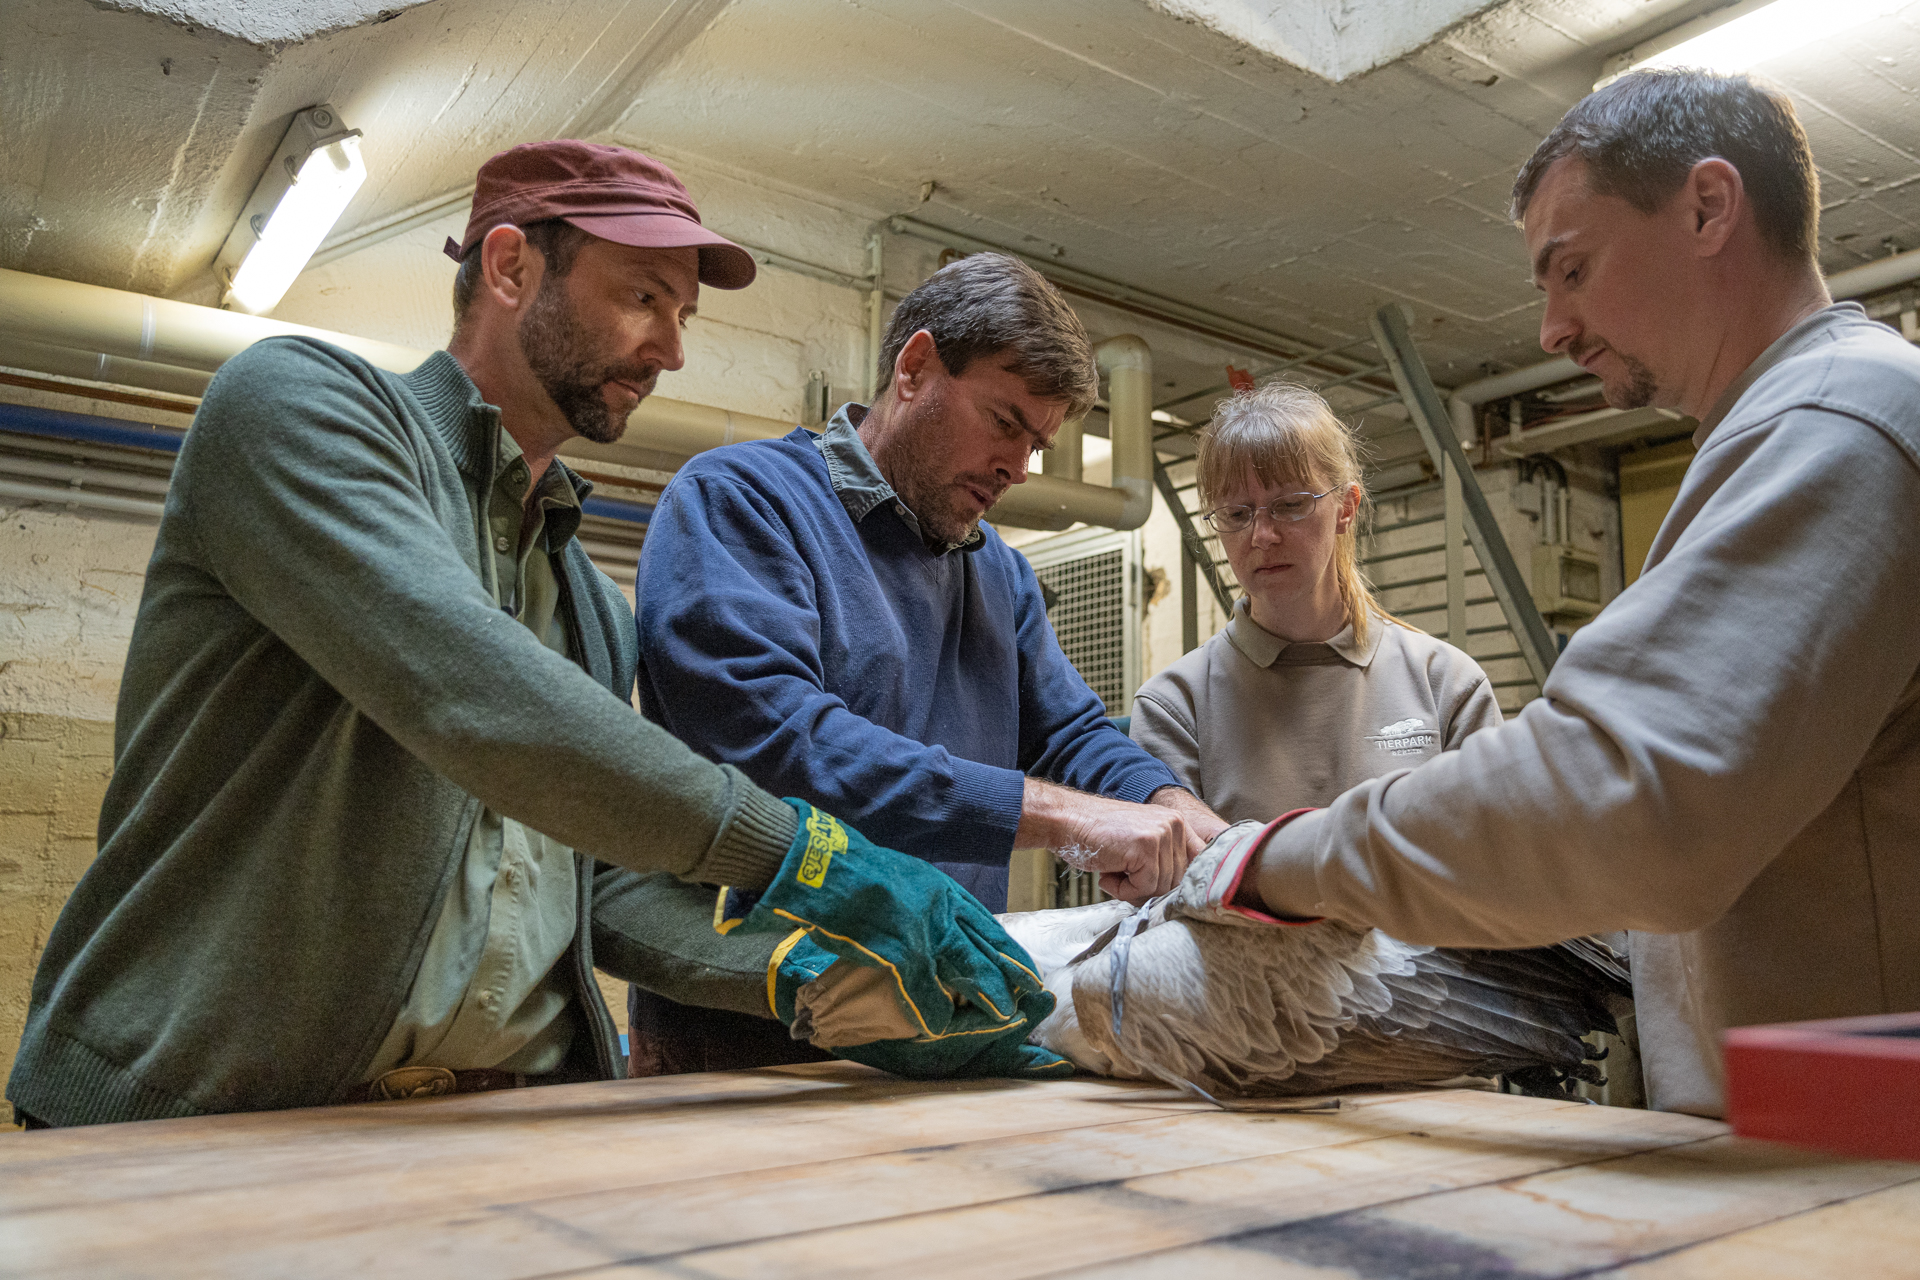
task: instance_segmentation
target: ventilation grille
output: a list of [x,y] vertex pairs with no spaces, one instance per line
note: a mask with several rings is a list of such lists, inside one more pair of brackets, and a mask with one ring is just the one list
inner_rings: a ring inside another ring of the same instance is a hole
[[1127,706],[1128,691],[1125,686],[1125,557],[1119,548],[1036,568],[1036,577],[1058,597],[1048,614],[1063,651],[1112,716]]

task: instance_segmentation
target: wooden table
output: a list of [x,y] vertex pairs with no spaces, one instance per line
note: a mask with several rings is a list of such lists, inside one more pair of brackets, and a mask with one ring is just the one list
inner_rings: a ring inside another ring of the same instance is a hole
[[1720,1124],[1687,1117],[1459,1090],[1357,1095],[1335,1115],[1221,1113],[1139,1085],[1108,1081],[908,1083],[840,1064],[561,1087],[411,1102],[86,1128],[0,1137],[0,1275],[612,1277],[1157,1275],[1367,1277],[1845,1277],[1920,1276],[1920,1164],[1842,1160],[1734,1138]]

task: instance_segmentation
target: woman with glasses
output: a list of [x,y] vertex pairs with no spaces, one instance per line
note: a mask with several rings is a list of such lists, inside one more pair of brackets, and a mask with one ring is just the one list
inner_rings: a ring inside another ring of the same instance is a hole
[[1222,401],[1199,441],[1197,479],[1207,522],[1219,536],[1243,592],[1227,628],[1144,684],[1132,705],[1131,734],[1228,822],[1271,818],[1296,808],[1325,805],[1344,790],[1381,774],[1417,765],[1503,719],[1486,674],[1466,653],[1394,619],[1376,602],[1357,564],[1355,521],[1365,498],[1357,442],[1320,396],[1298,385],[1272,383]]

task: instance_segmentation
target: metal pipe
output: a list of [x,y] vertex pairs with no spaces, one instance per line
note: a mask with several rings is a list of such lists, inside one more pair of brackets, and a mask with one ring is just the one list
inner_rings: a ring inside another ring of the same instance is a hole
[[1472,444],[1477,441],[1478,433],[1476,427],[1476,405],[1467,402],[1455,397],[1450,397],[1447,402],[1448,413],[1456,436],[1462,441],[1463,445]]
[[0,403],[0,429],[30,436],[129,447],[177,454],[185,433],[177,429],[26,405]]
[[94,508],[125,514],[134,514],[158,519],[163,511],[163,503],[141,499],[104,494],[85,490],[21,483],[0,479],[0,497],[56,505],[69,505]]
[[1052,449],[1043,456],[1042,469],[1045,475],[1076,482],[1082,481],[1084,473],[1084,437],[1085,415],[1063,424],[1054,441]]
[[[907,215],[892,215],[883,224],[890,232],[966,253],[994,252],[1024,260],[1062,291],[1260,355],[1282,360],[1292,360],[1312,352],[1313,344],[1172,298],[1065,265],[1055,256],[1041,255],[942,228]],[[1360,361],[1329,358],[1333,372],[1346,372]]]
[[[16,333],[0,332],[0,365],[13,368],[119,386],[131,386],[196,399],[202,398],[212,375],[204,371],[75,349],[38,341]],[[75,393],[85,395],[85,388],[75,388]]]
[[[1471,431],[1472,408],[1490,401],[1507,398],[1580,377],[1586,372],[1569,358],[1561,356],[1463,385],[1448,393],[1450,413],[1459,429],[1464,418],[1456,405],[1466,406],[1465,429]],[[1905,284],[1920,278],[1920,248],[1893,255],[1835,273],[1826,279],[1829,295],[1836,301],[1848,300]]]
[[149,474],[163,478],[171,473],[173,458],[164,454],[142,457],[126,453],[124,449],[110,449],[79,442],[75,437],[60,436],[49,438],[50,433],[29,431],[24,434],[41,438],[21,438],[13,433],[18,430],[7,411],[18,406],[0,405],[0,470],[13,459],[30,455],[18,452],[24,450],[70,460],[106,462],[118,466],[145,464],[153,468]]
[[1447,607],[1447,640],[1463,650],[1466,642],[1464,493],[1461,469],[1451,456],[1444,456],[1441,465],[1443,485],[1443,541]]
[[1835,273],[1827,278],[1828,291],[1835,301],[1847,300],[1899,286],[1920,278],[1920,248],[1879,259]]
[[[209,373],[259,339],[281,335],[305,335],[355,352],[392,372],[410,372],[432,353],[300,325],[0,268],[0,347],[19,352],[64,353],[83,363],[107,356],[121,385],[167,390],[150,384],[162,374]],[[1152,502],[1151,359],[1145,342],[1124,334],[1095,348],[1101,369],[1109,376],[1110,430],[1114,443],[1113,488],[1040,475],[1011,490],[995,509],[994,519],[1028,527],[1061,530],[1078,521],[1127,531],[1145,523]],[[627,447],[677,461],[735,441],[784,437],[793,423],[651,395],[629,417],[629,434],[612,452]],[[582,449],[588,456],[607,456],[606,447]]]
[[169,478],[19,456],[0,456],[0,473],[61,481],[71,486],[93,484],[140,493],[165,495],[170,487]]
[[338,345],[394,372],[411,372],[428,354],[392,344],[270,319],[0,268],[0,331],[47,344],[134,360],[212,372],[232,356],[262,338],[280,335],[308,336]]
[[1451,390],[1448,400],[1459,402],[1471,408],[1493,400],[1503,399],[1586,375],[1585,371],[1570,358],[1560,356],[1522,368],[1480,379]]
[[[126,506],[122,499],[96,503],[97,492],[82,486],[96,486],[164,496],[170,488],[170,476],[25,455],[12,451],[21,447],[57,453],[63,458],[96,458],[119,462],[126,458],[73,440],[87,440],[100,420],[62,411],[0,405],[0,431],[16,427],[33,432],[36,438],[0,441],[0,475],[66,482],[66,489],[15,483],[5,494],[30,500],[74,502],[125,512],[149,513],[147,505]],[[587,515],[645,526],[650,520],[654,506],[595,495],[582,504]],[[158,439],[148,447],[163,449],[178,446],[173,433],[152,432]],[[149,514],[160,514],[155,505]]]
[[883,274],[883,241],[877,228],[870,233],[868,244],[871,285],[867,303],[867,356],[864,382],[866,403],[870,406],[877,400],[882,376],[878,366],[882,347],[885,300]]
[[1029,528],[1060,530],[1080,521],[1124,531],[1141,527],[1151,512],[1154,486],[1151,407],[1151,354],[1147,344],[1136,335],[1121,334],[1095,346],[1097,366],[1108,379],[1109,438],[1112,446],[1110,489],[1046,474],[1030,475],[1025,483],[1011,487],[989,513],[989,520]]
[[1098,367],[1108,378],[1109,437],[1112,448],[1110,487],[1127,492],[1128,501],[1117,529],[1130,530],[1143,526],[1152,508],[1154,455],[1152,445],[1152,366],[1149,345],[1136,335],[1123,334],[1099,343],[1095,350]]

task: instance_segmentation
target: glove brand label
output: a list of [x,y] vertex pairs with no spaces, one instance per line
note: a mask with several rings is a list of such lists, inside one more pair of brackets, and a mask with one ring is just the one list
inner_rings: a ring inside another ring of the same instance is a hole
[[848,841],[845,829],[832,816],[815,809],[805,821],[809,838],[796,875],[798,882],[812,888],[822,887],[832,856],[846,850]]

